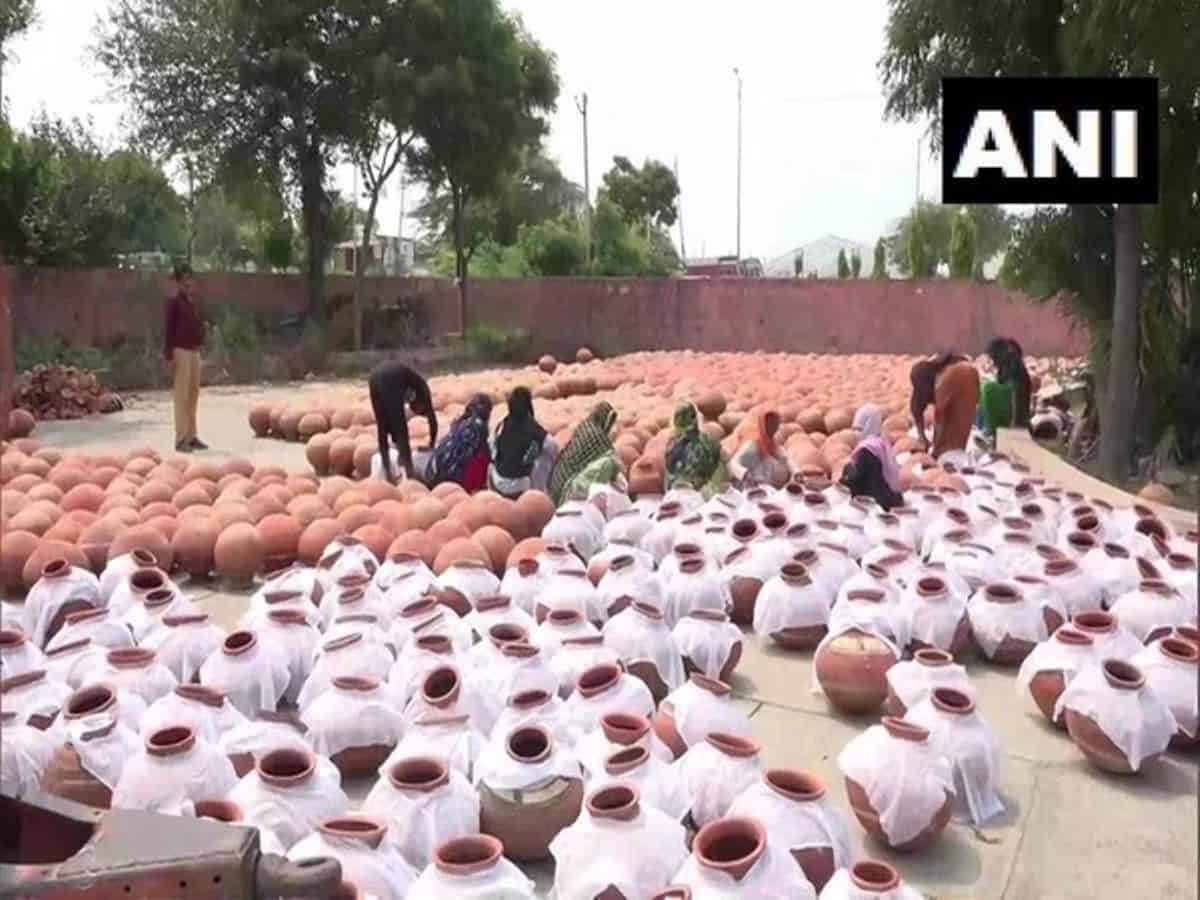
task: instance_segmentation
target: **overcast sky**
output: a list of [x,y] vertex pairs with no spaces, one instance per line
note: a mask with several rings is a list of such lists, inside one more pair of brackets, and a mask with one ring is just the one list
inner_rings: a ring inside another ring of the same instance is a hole
[[[736,241],[737,83],[732,68],[740,68],[743,81],[743,255],[768,259],[828,233],[872,245],[887,223],[905,213],[915,197],[920,124],[886,122],[875,64],[882,50],[887,0],[844,0],[835,4],[748,0],[737,4],[700,0],[508,0],[535,37],[556,55],[562,90],[547,146],[569,178],[583,183],[583,130],[574,97],[589,94],[590,170],[593,193],[616,153],[640,162],[648,156],[679,165],[687,256],[733,253]],[[104,74],[90,59],[94,24],[111,0],[38,0],[40,24],[12,46],[3,81],[11,118],[22,127],[42,108],[59,117],[91,117],[98,132],[114,143],[122,137],[123,105],[110,97]],[[925,145],[921,145],[921,191],[925,197],[938,198],[938,173]],[[401,191],[393,185],[378,216],[384,233],[396,233]],[[353,181],[347,168],[337,176],[347,191]],[[411,210],[415,189],[408,190],[404,205]]]

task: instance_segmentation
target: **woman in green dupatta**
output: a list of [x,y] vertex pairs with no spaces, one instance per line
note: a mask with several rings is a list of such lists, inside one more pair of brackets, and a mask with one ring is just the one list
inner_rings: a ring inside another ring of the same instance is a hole
[[676,410],[674,417],[674,435],[666,451],[665,486],[668,490],[675,488],[689,488],[699,491],[707,500],[723,490],[729,479],[719,443],[700,429],[696,407],[691,402],[683,402]]
[[549,479],[549,493],[556,505],[560,505],[567,497],[569,486],[574,495],[581,485],[572,483],[586,474],[589,485],[597,482],[610,472],[610,467],[596,464],[609,455],[616,459],[610,433],[617,419],[617,413],[608,402],[602,401],[596,405],[590,414],[577,428],[558,459]]

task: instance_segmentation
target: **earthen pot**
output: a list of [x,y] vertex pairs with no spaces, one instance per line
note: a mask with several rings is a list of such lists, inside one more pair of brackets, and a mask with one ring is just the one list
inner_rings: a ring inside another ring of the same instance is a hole
[[[546,858],[549,853],[549,844],[558,833],[575,821],[580,812],[583,798],[582,779],[555,777],[548,782],[515,791],[494,789],[485,783],[480,783],[480,828],[483,833],[492,835],[501,841],[509,858],[523,862],[532,862]],[[553,738],[543,726],[522,726],[512,732],[506,740],[506,751],[516,762],[534,765],[548,758],[553,751]]]
[[841,711],[854,715],[877,713],[888,696],[887,670],[898,661],[897,655],[884,641],[866,631],[852,629],[834,638],[818,651],[814,660],[816,678],[829,701]]
[[885,863],[867,860],[856,863],[850,868],[850,880],[853,886],[868,896],[888,896],[900,887],[901,879],[896,869]]
[[[659,706],[655,716],[653,725],[655,733],[663,744],[669,748],[677,760],[687,752],[688,747],[676,725],[673,704],[664,700]],[[732,689],[726,684],[699,674],[692,674],[689,679],[691,684],[719,698],[728,696]]]
[[[1150,755],[1142,759],[1139,768],[1134,768],[1124,751],[1117,746],[1091,717],[1076,711],[1068,706],[1064,711],[1063,717],[1068,734],[1090,763],[1103,771],[1115,774],[1134,774],[1155,760],[1159,754]],[[1121,660],[1109,659],[1102,663],[1104,678],[1110,688],[1116,691],[1140,692],[1145,686],[1145,676],[1135,665]]]
[[[1067,686],[1062,670],[1046,670],[1037,673],[1031,680],[1029,689],[1037,707],[1047,721],[1059,728],[1065,730],[1065,722],[1054,720],[1054,711],[1058,700]],[[1049,640],[1077,646],[1087,646],[1093,643],[1093,637],[1074,627],[1060,627]]]
[[[719,673],[719,680],[728,684],[740,661],[743,651],[743,642],[739,639],[733,645]],[[723,623],[729,621],[727,614],[717,610],[693,610],[688,613],[688,617],[718,623]],[[703,670],[688,656],[684,654],[683,659],[685,671],[689,676],[695,674],[704,674]]]
[[[818,802],[826,795],[826,787],[820,778],[811,772],[789,769],[770,769],[764,775],[764,782],[774,793],[795,804],[798,811],[805,804]],[[791,854],[817,892],[821,891],[837,869],[834,852],[832,846],[814,846],[801,849],[790,848]]]
[[[394,746],[390,744],[373,744],[348,747],[332,755],[329,760],[338,768],[344,778],[353,778],[375,773],[387,759]],[[376,679],[364,676],[339,676],[332,680],[333,687],[344,692],[372,692],[378,688],[379,683]]]
[[[79,754],[68,740],[59,746],[43,776],[40,786],[42,791],[96,808],[107,809],[111,806],[111,790],[83,768]],[[62,718],[68,723],[88,716],[116,711],[116,692],[108,685],[89,685],[75,692],[68,698],[62,709]],[[101,738],[117,726],[117,720],[114,714],[112,723],[100,729],[95,736]]]
[[[849,805],[862,826],[869,834],[885,846],[897,852],[915,852],[925,849],[934,843],[949,823],[954,800],[953,794],[947,793],[945,802],[926,826],[913,838],[901,844],[892,844],[881,825],[879,816],[862,786],[847,776],[845,783]],[[890,735],[898,740],[925,742],[929,740],[929,731],[921,726],[903,719],[885,716],[881,723]],[[897,773],[900,778],[905,773]]]
[[[757,598],[763,583],[760,579],[751,577],[737,576],[731,580],[729,587],[733,602],[730,618],[735,624],[748,627],[752,626]],[[732,552],[725,560],[725,565],[730,565],[736,562],[738,557],[750,552],[744,547]]]
[[[938,668],[950,665],[954,662],[953,657],[946,651],[936,648],[924,648],[915,652],[912,659],[920,665],[927,668]],[[894,692],[889,683],[888,694],[884,706],[885,714],[895,717],[903,717],[907,711],[907,707]]]
[[[928,575],[919,579],[916,585],[914,603],[938,603],[947,601],[950,596],[949,587],[945,580],[935,575]],[[959,659],[971,647],[971,636],[969,620],[965,608],[947,649],[955,659]],[[910,641],[909,647],[913,651],[932,646],[915,638]]]
[[452,881],[461,879],[465,885],[464,891],[483,874],[489,872],[497,866],[505,852],[505,846],[498,838],[485,834],[479,834],[455,838],[440,844],[434,851],[432,863],[438,871]]
[[[811,650],[818,646],[828,632],[827,625],[811,625],[802,627],[792,627],[781,629],[770,634],[771,639],[781,647],[790,650]],[[790,562],[781,568],[780,577],[791,589],[798,590],[805,588],[812,584],[807,568],[799,562]]]
[[713,820],[699,830],[692,845],[693,853],[701,867],[715,872],[719,872],[739,882],[747,875],[766,851],[767,839],[766,828],[756,819],[745,817],[727,817]]
[[223,577],[237,583],[249,583],[261,567],[265,553],[262,539],[255,526],[240,522],[231,525],[224,529],[219,536],[214,547],[214,561],[217,572]]
[[[992,662],[1000,665],[1011,666],[1019,665],[1034,649],[1036,642],[1013,637],[1009,635],[1004,638],[991,657]],[[996,583],[985,586],[984,595],[987,602],[1006,605],[1020,602],[1022,598],[1016,587],[1006,583]],[[1043,616],[1047,629],[1047,633],[1052,635],[1063,623],[1062,617],[1050,607],[1043,607]]]

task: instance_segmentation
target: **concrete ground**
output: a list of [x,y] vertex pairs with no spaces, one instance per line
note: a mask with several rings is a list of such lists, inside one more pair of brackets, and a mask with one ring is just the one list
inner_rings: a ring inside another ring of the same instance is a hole
[[[811,692],[811,654],[787,654],[761,645],[749,634],[742,662],[733,682],[738,702],[750,716],[769,765],[813,769],[826,781],[831,799],[848,815],[862,855],[892,861],[906,880],[930,898],[1008,898],[1026,900],[1197,898],[1198,850],[1197,755],[1172,752],[1137,777],[1112,777],[1090,768],[1065,734],[1053,729],[1015,693],[1013,674],[975,660],[968,664],[981,713],[998,735],[1003,752],[1001,775],[1006,813],[982,829],[952,824],[933,848],[917,856],[894,855],[864,835],[849,811],[835,759],[843,746],[873,720],[844,718]],[[246,423],[249,407],[267,397],[294,400],[298,393],[329,391],[335,385],[305,384],[282,388],[205,390],[201,405],[201,435],[213,445],[212,457],[238,454],[259,462],[307,470],[301,445],[254,439]],[[77,422],[41,424],[36,436],[48,446],[94,449],[151,445],[166,453],[171,451],[170,404],[166,394],[147,394],[124,413]],[[247,596],[223,592],[216,584],[192,584],[188,588],[214,618],[229,627],[242,614]],[[549,867],[531,872],[543,887],[550,885]],[[369,784],[349,785],[352,795],[361,799]],[[339,385],[358,392],[362,385]]]

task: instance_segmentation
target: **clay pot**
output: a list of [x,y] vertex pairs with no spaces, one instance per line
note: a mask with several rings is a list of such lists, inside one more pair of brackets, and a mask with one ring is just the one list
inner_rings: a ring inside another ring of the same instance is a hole
[[[798,816],[803,804],[819,802],[825,795],[826,791],[824,783],[815,774],[805,771],[786,769],[770,769],[764,775],[764,783],[778,795],[797,805]],[[791,854],[817,892],[821,891],[837,869],[835,858],[832,846],[815,846],[802,849],[790,849]]]
[[[719,673],[719,681],[728,683],[741,660],[743,649],[742,641],[738,640],[732,647]],[[688,613],[688,617],[718,623],[729,621],[729,617],[724,613],[717,610],[693,610]],[[684,654],[683,659],[685,671],[689,676],[696,674],[704,674],[700,667],[688,656]]]
[[[655,733],[663,744],[670,749],[677,760],[687,752],[688,747],[676,725],[673,704],[667,700],[659,705],[653,724]],[[726,697],[732,692],[728,685],[700,674],[692,674],[689,679],[692,684],[718,697]]]
[[[793,650],[811,650],[818,646],[828,632],[827,625],[811,625],[813,626],[785,628],[770,634],[771,639],[784,649]],[[799,590],[811,585],[812,581],[805,566],[794,562],[783,565],[779,576],[791,589]]]
[[[474,540],[467,538],[459,538],[451,541],[443,546],[439,551],[434,561],[433,570],[437,575],[441,575],[452,565],[464,562],[475,562],[485,566],[490,566],[491,562],[488,553]],[[469,610],[469,606],[458,614],[465,615]]]
[[[1101,770],[1114,774],[1135,774],[1161,754],[1155,754],[1143,758],[1139,767],[1135,769],[1126,755],[1108,736],[1092,718],[1067,706],[1063,715],[1067,732],[1088,761]],[[1121,660],[1109,659],[1102,663],[1104,678],[1110,688],[1116,691],[1140,692],[1145,686],[1145,678],[1140,669],[1130,663]]]
[[542,355],[538,361],[538,369],[544,373],[552,375],[556,370],[558,363],[554,356],[550,355]]
[[814,663],[817,680],[829,701],[839,710],[853,715],[876,714],[888,696],[887,670],[898,661],[896,654],[880,639],[862,630],[853,629],[834,638],[817,652]]
[[891,866],[885,863],[874,861],[864,861],[853,864],[850,871],[850,879],[853,886],[869,895],[877,895],[881,897],[889,895],[900,887],[900,877],[898,872]]
[[[915,652],[913,656],[914,661],[924,667],[931,668],[937,668],[950,665],[954,662],[953,658],[948,652],[935,648],[924,648]],[[907,707],[894,692],[889,683],[888,694],[884,707],[885,714],[898,718],[904,716],[907,711]]]
[[506,561],[506,569],[518,566],[523,562],[536,562],[537,558],[546,548],[546,542],[540,538],[527,538],[516,545],[510,553]]
[[297,558],[306,565],[315,565],[328,545],[336,538],[344,532],[336,519],[328,518],[322,518],[311,523],[302,531],[297,547]]
[[289,566],[295,561],[302,530],[299,524],[292,516],[285,514],[271,514],[258,521],[257,528],[263,551],[262,567],[269,572]]
[[[892,844],[880,823],[879,814],[872,805],[865,790],[855,781],[847,776],[845,783],[849,805],[862,826],[869,834],[885,846],[897,852],[915,852],[925,849],[934,843],[949,822],[955,797],[948,793],[944,804],[925,827],[913,838],[901,844]],[[890,736],[898,740],[925,742],[929,740],[929,731],[921,726],[903,719],[885,716],[881,723]],[[897,777],[904,777],[904,773],[897,773]]]
[[[79,753],[67,742],[57,748],[48,767],[43,775],[40,787],[45,792],[96,808],[107,809],[111,806],[111,790],[82,767]],[[88,716],[111,711],[116,707],[116,696],[114,690],[105,685],[91,685],[78,690],[68,698],[62,709],[63,719],[68,722],[75,721]],[[115,716],[113,723],[98,732],[97,736],[102,736],[116,726]]]
[[[1036,642],[1015,638],[1010,635],[1005,637],[992,655],[991,661],[1000,665],[1012,666],[1019,665],[1034,649]],[[1014,604],[1021,601],[1021,596],[1017,588],[1005,583],[988,584],[984,589],[987,602],[999,604]],[[1062,617],[1050,607],[1044,607],[1043,616],[1047,629],[1047,633],[1053,635],[1063,623]]]
[[[32,588],[42,576],[48,564],[61,560],[71,567],[88,569],[88,560],[76,546],[62,541],[43,539],[25,562],[22,572],[22,579],[26,590]],[[8,542],[9,535],[5,534],[2,541]]]
[[[1061,670],[1048,670],[1037,673],[1031,680],[1029,689],[1037,707],[1047,721],[1061,729],[1065,729],[1065,722],[1054,720],[1054,711],[1058,700],[1066,687],[1066,682]],[[1049,639],[1066,644],[1086,646],[1093,642],[1093,638],[1074,627],[1064,627],[1057,630]]]
[[215,545],[221,531],[218,525],[209,518],[185,522],[180,524],[171,540],[171,547],[176,561],[181,569],[194,577],[207,577],[213,570],[215,563]]
[[[915,593],[915,602],[939,603],[947,601],[950,597],[948,584],[941,578],[936,576],[925,576],[918,580]],[[957,660],[969,649],[971,642],[971,635],[969,621],[965,609],[951,638],[950,647],[946,648]],[[910,642],[910,648],[914,651],[931,646],[922,641],[913,638]]]
[[4,532],[0,545],[0,585],[9,595],[18,595],[24,591],[23,570],[27,561],[37,549],[41,541],[37,535],[27,531],[9,530]]
[[712,821],[699,830],[691,847],[698,863],[704,868],[728,876],[738,883],[746,876],[766,851],[767,834],[763,825],[757,819],[738,817],[727,817]]
[[[480,783],[480,828],[483,833],[492,835],[501,841],[508,857],[516,861],[531,862],[546,858],[549,853],[549,844],[558,833],[575,821],[581,810],[583,795],[582,780],[575,778],[555,778],[550,783],[519,791],[497,790],[484,783]],[[506,749],[511,757],[521,763],[535,764],[549,757],[553,750],[553,739],[548,730],[541,726],[524,726],[514,730],[506,740]]]
[[256,437],[265,437],[270,433],[271,421],[271,408],[264,405],[257,405],[251,408],[248,418],[250,427],[254,433]]
[[[345,779],[363,776],[377,772],[387,759],[394,746],[389,744],[373,744],[348,747],[332,755],[330,759]],[[376,679],[363,676],[339,676],[332,680],[333,687],[344,692],[374,692],[380,685]]]
[[451,879],[463,879],[467,884],[497,866],[505,852],[505,845],[495,837],[483,834],[455,838],[441,844],[435,849],[432,864],[444,875]]
[[158,531],[147,526],[121,529],[109,546],[108,559],[110,561],[137,548],[145,549],[153,554],[164,571],[170,572],[174,562],[174,556],[170,542]]
[[658,456],[644,455],[637,459],[630,468],[628,481],[630,494],[635,497],[654,496],[663,494],[664,489],[664,480],[665,476],[663,462]]
[[264,555],[263,541],[255,526],[245,523],[236,523],[226,528],[220,533],[214,546],[214,561],[217,572],[223,577],[237,583],[249,583],[262,566]]
[[515,548],[516,544],[509,532],[497,526],[487,525],[475,532],[474,541],[483,548],[489,558],[492,569],[498,574],[503,574],[509,556]]

